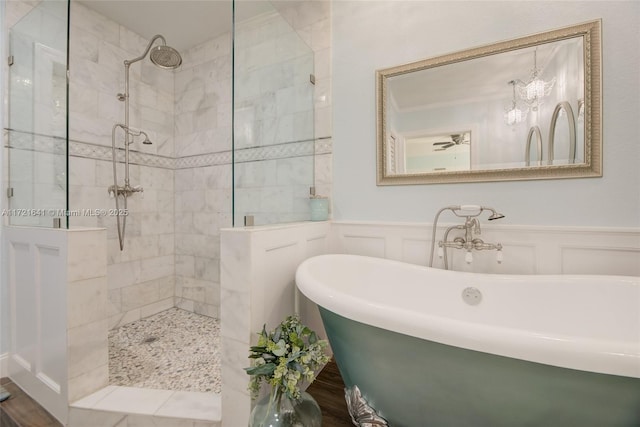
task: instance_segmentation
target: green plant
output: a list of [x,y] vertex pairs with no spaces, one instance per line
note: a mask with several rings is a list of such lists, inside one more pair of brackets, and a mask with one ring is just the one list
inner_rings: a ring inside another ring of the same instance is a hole
[[254,360],[250,368],[244,368],[251,377],[249,388],[255,398],[263,381],[278,389],[289,397],[295,399],[300,399],[300,381],[312,382],[315,377],[315,370],[326,363],[329,358],[324,352],[328,341],[318,339],[316,333],[301,323],[297,316],[288,316],[273,332],[266,332],[266,324],[259,336],[257,345],[250,347],[250,354],[249,358]]

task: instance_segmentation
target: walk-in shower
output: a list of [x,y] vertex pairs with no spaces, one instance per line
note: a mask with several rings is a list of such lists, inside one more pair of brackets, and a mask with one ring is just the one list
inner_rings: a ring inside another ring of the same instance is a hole
[[[327,174],[330,169],[330,142],[314,140],[314,87],[329,95],[328,66],[314,76],[314,53],[304,37],[313,26],[328,30],[328,15],[306,20],[296,29],[284,18],[299,14],[298,9],[280,10],[269,2],[238,2],[234,16],[231,2],[126,2],[72,0],[37,3],[19,0],[4,3],[18,13],[34,8],[11,29],[8,106],[11,126],[5,126],[11,191],[8,208],[42,212],[47,216],[12,217],[3,244],[16,255],[6,258],[7,265],[6,309],[6,341],[11,378],[23,374],[47,395],[43,398],[26,389],[62,420],[73,418],[72,426],[114,425],[98,418],[105,413],[70,405],[108,386],[162,388],[152,392],[206,400],[206,415],[168,410],[167,417],[192,419],[205,415],[196,424],[219,424],[219,414],[210,409],[220,405],[223,367],[210,360],[225,353],[222,337],[194,326],[216,324],[223,318],[220,258],[221,229],[242,223],[243,216],[254,216],[256,225],[309,219],[309,187],[313,185],[315,155],[321,153]],[[165,344],[170,337],[150,328],[175,312],[183,316],[169,322],[178,350],[169,353]],[[107,363],[110,346],[139,358],[130,364],[118,358],[119,372]],[[108,333],[123,333],[128,325],[140,334],[121,346]],[[130,417],[141,425],[153,424],[158,418],[136,413]],[[161,374],[154,384],[147,380],[151,359]],[[192,351],[189,358],[181,356],[190,345],[206,344],[208,352]],[[144,384],[116,382],[113,378],[126,374],[130,380],[145,379]],[[46,230],[54,225],[49,209],[65,230]],[[183,18],[186,25],[175,25],[176,9]],[[14,354],[29,362],[30,370],[15,360]],[[60,385],[57,393],[50,380]]]
[[[129,172],[129,145],[135,142],[135,137],[144,137],[142,144],[148,145],[152,144],[147,133],[143,130],[130,127],[129,122],[129,77],[131,65],[145,58],[148,53],[152,63],[162,69],[173,70],[180,66],[182,62],[182,57],[174,48],[167,46],[165,38],[161,35],[155,35],[148,44],[143,54],[133,59],[124,61],[125,71],[125,92],[117,94],[117,98],[125,103],[124,122],[115,124],[112,129],[112,145],[113,185],[108,188],[108,194],[115,199],[116,209],[115,214],[117,221],[117,227],[120,249],[124,250],[124,240],[126,224],[126,219],[128,214],[127,205],[127,198],[134,193],[144,191],[140,185],[131,186]],[[117,174],[117,164],[116,133],[119,127],[124,131],[124,161],[125,177],[123,186],[118,185]],[[123,210],[120,209],[119,196],[123,197]],[[152,48],[153,44],[159,39],[162,44]]]

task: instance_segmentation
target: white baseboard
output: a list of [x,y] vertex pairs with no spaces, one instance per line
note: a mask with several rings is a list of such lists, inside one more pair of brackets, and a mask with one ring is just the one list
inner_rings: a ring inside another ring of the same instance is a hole
[[8,376],[8,353],[4,353],[0,354],[0,378],[3,378]]

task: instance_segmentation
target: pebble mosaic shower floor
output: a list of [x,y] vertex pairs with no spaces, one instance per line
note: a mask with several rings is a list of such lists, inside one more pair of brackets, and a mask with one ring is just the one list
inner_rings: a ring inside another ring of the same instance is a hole
[[109,381],[111,385],[182,391],[221,392],[220,345],[220,327],[218,319],[196,314],[181,309],[173,308],[151,316],[122,326],[109,332]]

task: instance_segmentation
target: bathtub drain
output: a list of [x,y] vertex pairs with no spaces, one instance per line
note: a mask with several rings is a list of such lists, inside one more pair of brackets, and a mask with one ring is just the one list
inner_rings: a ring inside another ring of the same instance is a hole
[[466,287],[462,292],[462,298],[464,302],[470,305],[479,305],[482,299],[482,294],[478,288],[472,287]]

